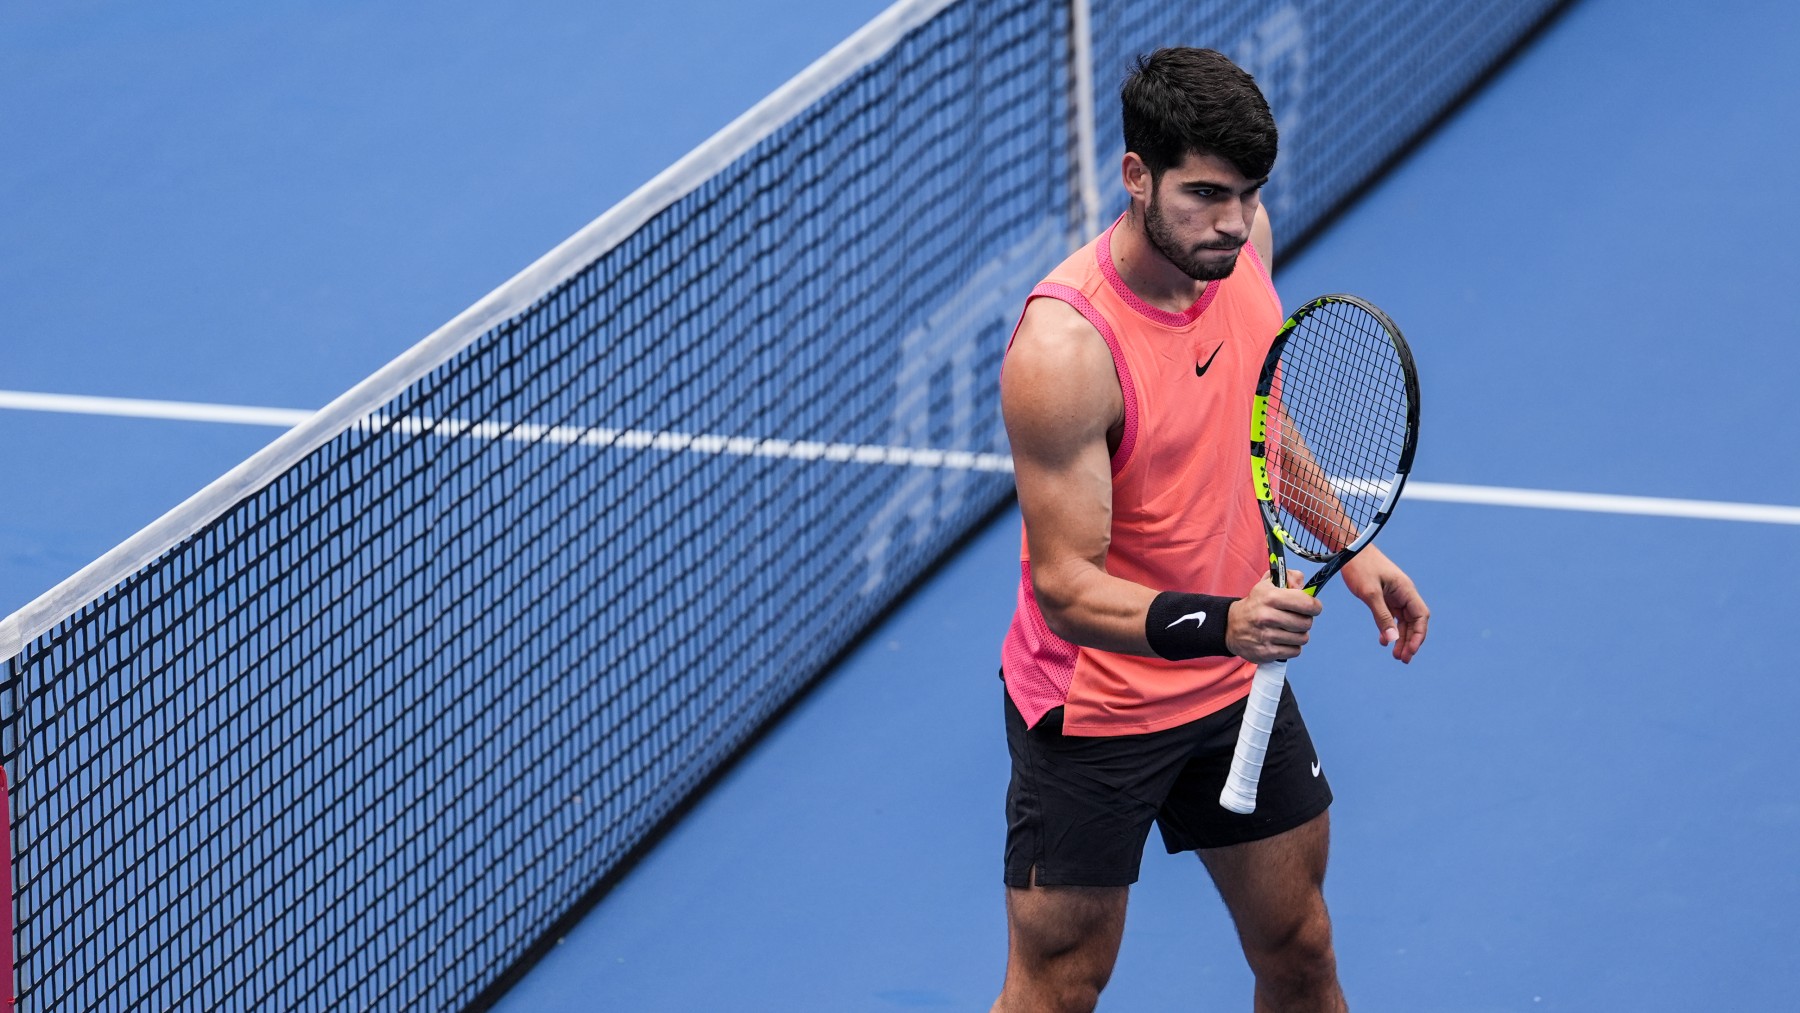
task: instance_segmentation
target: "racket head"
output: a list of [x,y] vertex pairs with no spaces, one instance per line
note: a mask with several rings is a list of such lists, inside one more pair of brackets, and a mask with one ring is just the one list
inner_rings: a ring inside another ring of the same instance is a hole
[[1269,348],[1259,377],[1252,414],[1251,446],[1253,483],[1268,534],[1272,574],[1279,583],[1285,581],[1283,549],[1322,566],[1306,583],[1314,591],[1373,538],[1389,517],[1409,474],[1416,446],[1419,412],[1419,391],[1413,355],[1397,325],[1382,310],[1355,295],[1333,294],[1311,300],[1289,317]]

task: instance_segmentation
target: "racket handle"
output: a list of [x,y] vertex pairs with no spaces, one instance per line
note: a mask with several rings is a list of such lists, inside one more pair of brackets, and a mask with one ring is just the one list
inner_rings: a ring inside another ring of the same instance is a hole
[[1255,810],[1259,778],[1286,677],[1287,661],[1277,661],[1259,665],[1255,674],[1231,765],[1220,799],[1223,808],[1242,814],[1249,814]]

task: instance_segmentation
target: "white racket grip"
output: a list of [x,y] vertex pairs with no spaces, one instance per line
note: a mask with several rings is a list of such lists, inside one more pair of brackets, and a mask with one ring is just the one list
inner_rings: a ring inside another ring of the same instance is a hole
[[1255,808],[1260,774],[1286,677],[1287,661],[1277,661],[1259,665],[1255,674],[1231,765],[1220,799],[1223,808],[1242,814],[1250,814]]

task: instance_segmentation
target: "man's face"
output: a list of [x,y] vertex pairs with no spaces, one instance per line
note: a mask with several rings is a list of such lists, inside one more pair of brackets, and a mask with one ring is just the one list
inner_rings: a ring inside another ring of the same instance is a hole
[[1166,171],[1158,182],[1151,183],[1145,210],[1145,231],[1152,245],[1182,272],[1198,281],[1222,280],[1232,272],[1260,205],[1260,189],[1267,179],[1248,179],[1224,158],[1189,152],[1182,162]]

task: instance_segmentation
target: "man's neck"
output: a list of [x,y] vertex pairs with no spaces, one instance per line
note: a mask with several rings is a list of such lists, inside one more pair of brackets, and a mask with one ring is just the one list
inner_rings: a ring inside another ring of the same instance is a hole
[[1134,206],[1114,229],[1111,241],[1111,254],[1114,268],[1127,287],[1149,306],[1179,314],[1190,308],[1202,296],[1207,283],[1195,280],[1183,272],[1159,252],[1146,235],[1142,212]]

